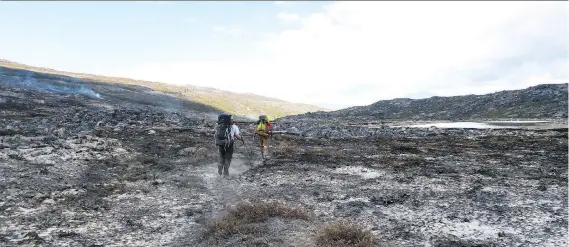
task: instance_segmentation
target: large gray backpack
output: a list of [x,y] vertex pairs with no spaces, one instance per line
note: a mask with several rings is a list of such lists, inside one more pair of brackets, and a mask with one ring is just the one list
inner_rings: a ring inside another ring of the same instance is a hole
[[231,116],[226,114],[222,114],[218,116],[218,124],[217,122],[215,137],[216,137],[215,142],[216,145],[221,146],[225,145],[226,146],[230,146],[233,140],[232,139],[230,135],[231,133]]

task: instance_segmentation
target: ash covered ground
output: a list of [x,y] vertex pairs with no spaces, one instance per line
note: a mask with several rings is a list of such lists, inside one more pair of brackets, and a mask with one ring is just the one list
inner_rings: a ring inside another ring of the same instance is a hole
[[[372,129],[324,119],[301,121],[288,118],[276,123],[277,129],[294,131],[301,135],[275,135],[270,142],[272,158],[262,163],[250,125],[240,125],[246,139],[246,145],[237,143],[229,178],[221,178],[216,173],[217,152],[212,133],[215,109],[186,102],[140,87],[93,83],[84,84],[98,94],[80,92],[66,93],[22,84],[6,83],[23,79],[13,74],[2,77],[0,83],[0,246],[321,246],[319,235],[328,223],[341,219],[350,219],[374,237],[372,241],[358,246],[567,246],[567,128],[526,130],[421,129],[384,127]],[[281,202],[288,207],[281,215],[237,221],[228,220],[242,215],[230,209],[240,202],[257,200]],[[302,214],[291,209],[303,209]],[[53,78],[38,82],[49,83]]]

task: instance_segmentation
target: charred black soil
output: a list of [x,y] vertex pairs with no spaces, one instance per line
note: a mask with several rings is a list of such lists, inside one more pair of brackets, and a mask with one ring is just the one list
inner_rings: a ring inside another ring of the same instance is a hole
[[334,132],[319,127],[326,119],[320,123],[276,122],[280,129],[319,130],[308,136],[274,135],[270,142],[271,158],[262,163],[250,125],[239,125],[246,138],[246,145],[237,143],[229,178],[219,177],[216,172],[217,151],[214,145],[212,131],[216,113],[204,110],[175,109],[134,97],[129,90],[145,90],[134,88],[114,91],[95,98],[80,94],[60,94],[0,85],[0,246],[351,246],[567,246],[567,129],[541,130],[480,130],[384,128],[370,132],[365,128],[335,123]]

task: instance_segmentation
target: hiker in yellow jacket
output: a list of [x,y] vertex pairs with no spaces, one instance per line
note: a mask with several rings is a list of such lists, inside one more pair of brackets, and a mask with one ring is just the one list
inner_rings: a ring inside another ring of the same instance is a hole
[[272,134],[272,125],[266,115],[261,115],[256,123],[256,128],[255,135],[259,135],[260,143],[261,153],[264,160],[268,157],[268,149],[269,145],[268,143],[268,139]]

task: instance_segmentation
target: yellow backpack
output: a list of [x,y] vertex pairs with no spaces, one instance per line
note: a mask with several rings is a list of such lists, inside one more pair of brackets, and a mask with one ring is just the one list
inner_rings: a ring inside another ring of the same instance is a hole
[[272,131],[272,126],[268,119],[265,115],[261,115],[263,116],[260,116],[258,122],[257,120],[257,125],[256,130],[258,131],[262,131],[266,133],[270,133],[268,132]]
[[261,121],[260,120],[258,124],[257,125],[256,131],[257,129],[257,131],[261,131],[265,132],[266,130],[266,124]]

